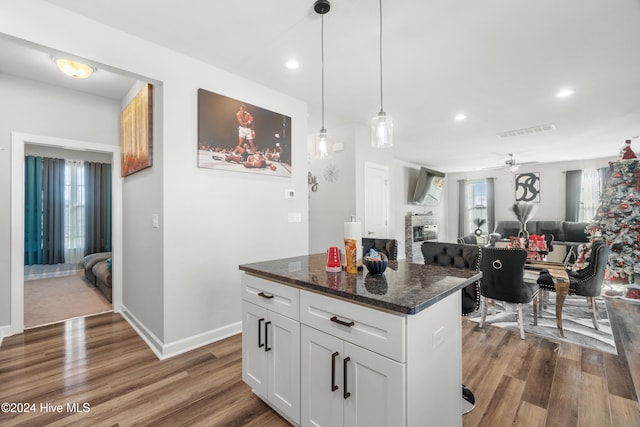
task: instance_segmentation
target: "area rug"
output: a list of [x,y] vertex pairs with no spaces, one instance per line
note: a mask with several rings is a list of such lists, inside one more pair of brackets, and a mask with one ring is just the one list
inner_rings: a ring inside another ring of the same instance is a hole
[[[604,299],[596,298],[599,330],[594,329],[590,307],[586,304],[586,297],[568,296],[565,301],[563,308],[563,321],[564,337],[560,336],[556,325],[555,310],[555,293],[549,291],[546,306],[542,311],[542,317],[538,317],[538,326],[533,326],[533,304],[523,304],[524,324],[525,334],[529,334],[552,340],[568,342],[582,346],[610,353],[617,354],[616,347]],[[486,323],[496,326],[519,331],[516,305],[496,301],[496,313],[491,315],[491,304],[486,319]],[[477,311],[469,316],[470,320],[480,322],[481,311]]]
[[112,306],[96,287],[79,275],[71,275],[47,279],[27,280],[24,285],[24,304],[25,328],[35,327],[58,322],[73,318],[80,317],[112,311]]

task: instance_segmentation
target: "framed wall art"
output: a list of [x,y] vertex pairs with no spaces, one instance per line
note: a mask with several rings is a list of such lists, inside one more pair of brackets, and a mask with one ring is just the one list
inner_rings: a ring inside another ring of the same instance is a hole
[[152,152],[152,124],[153,86],[150,84],[145,84],[135,97],[131,101],[120,113],[120,133],[121,155],[121,176],[125,177],[139,171],[152,166],[153,159]]
[[532,172],[530,173],[522,173],[515,176],[515,194],[516,192],[515,201],[532,202],[540,202],[540,174],[537,172]]
[[198,167],[203,168],[290,177],[292,172],[291,149],[291,118],[285,115],[202,89],[198,89],[198,134],[197,139]]

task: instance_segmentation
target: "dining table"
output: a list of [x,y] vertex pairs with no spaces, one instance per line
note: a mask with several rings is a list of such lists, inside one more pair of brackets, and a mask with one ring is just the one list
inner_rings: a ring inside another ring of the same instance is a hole
[[[564,337],[562,322],[562,311],[564,302],[569,292],[569,280],[567,272],[563,263],[546,261],[529,261],[525,266],[525,270],[534,271],[548,271],[552,279],[555,288],[556,296],[555,308],[556,314],[556,323],[561,337]],[[538,299],[540,305],[542,302],[542,298]],[[542,310],[538,310],[539,314]]]

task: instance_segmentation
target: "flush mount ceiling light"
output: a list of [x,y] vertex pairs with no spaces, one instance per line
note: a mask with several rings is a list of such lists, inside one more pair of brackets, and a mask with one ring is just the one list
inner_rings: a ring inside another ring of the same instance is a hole
[[373,117],[371,124],[371,143],[374,148],[385,148],[392,147],[393,143],[393,119],[384,112],[383,105],[383,73],[382,36],[383,31],[382,18],[382,0],[379,0],[379,53],[380,75],[380,111],[377,116]]
[[71,77],[79,79],[84,79],[89,77],[96,69],[86,64],[68,59],[62,58],[54,58],[53,59],[56,64],[61,71],[65,74]]
[[459,121],[463,121],[468,117],[463,113],[458,113],[454,118],[454,120]]
[[315,12],[321,15],[321,80],[322,78],[321,89],[322,95],[321,99],[322,121],[321,129],[315,138],[315,157],[319,159],[325,159],[331,157],[331,149],[327,133],[324,122],[324,14],[328,13],[330,9],[330,4],[328,0],[317,0],[314,4],[314,8]]

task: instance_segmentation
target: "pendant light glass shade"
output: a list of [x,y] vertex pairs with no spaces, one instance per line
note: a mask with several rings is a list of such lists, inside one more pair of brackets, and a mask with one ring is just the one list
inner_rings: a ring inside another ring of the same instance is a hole
[[372,137],[371,141],[374,148],[385,148],[392,147],[393,143],[393,119],[383,111],[380,111],[371,121],[371,133]]
[[329,140],[326,129],[323,128],[315,137],[315,157],[320,160],[330,158],[332,153]]
[[382,64],[383,60],[382,49],[382,31],[383,27],[382,22],[382,0],[379,0],[379,22],[380,26],[379,31],[379,52],[380,74],[380,111],[377,116],[373,117],[371,128],[371,143],[373,148],[385,148],[392,147],[393,143],[393,119],[385,113],[383,107],[383,68]]

